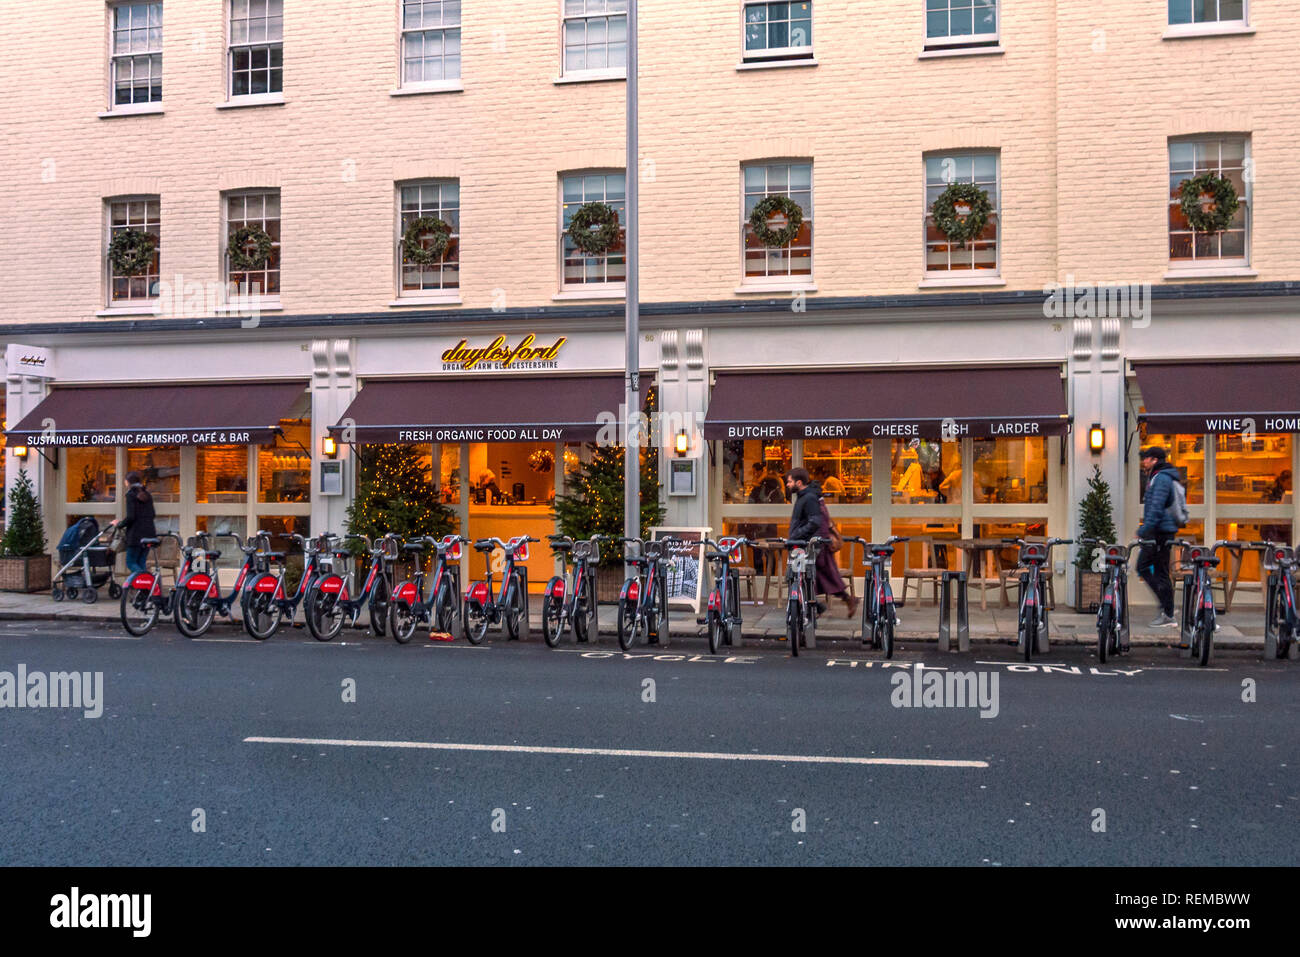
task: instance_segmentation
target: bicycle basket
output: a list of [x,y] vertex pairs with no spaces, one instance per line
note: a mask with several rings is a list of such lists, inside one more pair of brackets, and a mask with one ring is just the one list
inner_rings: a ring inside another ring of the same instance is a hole
[[575,559],[587,559],[594,563],[599,563],[600,559],[600,555],[599,542],[590,540],[576,540],[573,545],[572,554]]

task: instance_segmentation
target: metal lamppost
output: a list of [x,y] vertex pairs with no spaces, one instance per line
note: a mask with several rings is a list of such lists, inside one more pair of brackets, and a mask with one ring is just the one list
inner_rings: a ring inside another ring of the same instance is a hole
[[[626,346],[624,435],[625,447],[625,537],[632,538],[640,537],[639,410],[639,226],[638,75],[637,0],[629,0],[627,26],[626,135],[626,277],[625,342]],[[625,568],[629,577],[634,574],[634,567],[629,565]]]

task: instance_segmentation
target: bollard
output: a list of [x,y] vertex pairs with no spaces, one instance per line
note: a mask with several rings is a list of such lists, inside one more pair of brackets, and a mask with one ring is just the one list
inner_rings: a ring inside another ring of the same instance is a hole
[[951,651],[951,584],[954,580],[958,583],[957,594],[957,618],[958,650],[965,652],[970,650],[968,595],[968,584],[966,571],[946,571],[942,573],[939,621],[939,651]]

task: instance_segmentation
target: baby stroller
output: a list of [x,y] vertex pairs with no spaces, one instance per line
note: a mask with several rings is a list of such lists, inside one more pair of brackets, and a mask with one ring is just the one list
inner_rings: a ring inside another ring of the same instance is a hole
[[56,574],[51,593],[54,601],[75,600],[79,597],[86,603],[94,603],[98,598],[98,589],[108,582],[110,598],[116,599],[121,597],[121,587],[114,579],[113,571],[115,556],[103,539],[106,533],[101,533],[97,520],[87,516],[68,528],[60,540],[58,546],[59,561],[63,564]]

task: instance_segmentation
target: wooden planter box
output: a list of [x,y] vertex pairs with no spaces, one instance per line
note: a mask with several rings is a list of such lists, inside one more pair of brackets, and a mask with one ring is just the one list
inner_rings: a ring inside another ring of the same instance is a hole
[[30,593],[46,590],[51,587],[51,560],[49,554],[26,557],[0,557],[0,590],[6,591]]
[[625,578],[624,568],[620,565],[611,567],[598,566],[596,580],[597,590],[597,604],[617,604]]
[[1100,605],[1103,574],[1090,571],[1081,571],[1076,568],[1076,588],[1074,606],[1076,613],[1096,613]]

